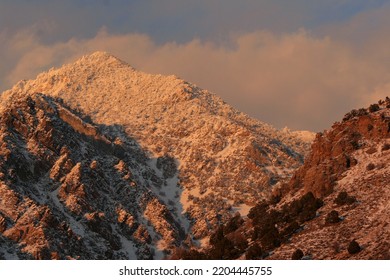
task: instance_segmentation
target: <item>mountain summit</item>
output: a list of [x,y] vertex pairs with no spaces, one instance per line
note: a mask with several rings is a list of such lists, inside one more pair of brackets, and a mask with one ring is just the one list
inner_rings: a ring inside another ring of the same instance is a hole
[[[150,170],[143,173],[141,184],[172,214],[172,218],[166,218],[172,229],[171,239],[164,235],[157,224],[152,224],[149,232],[156,232],[152,245],[162,250],[168,249],[176,242],[181,242],[183,233],[191,243],[208,236],[219,224],[228,220],[237,212],[245,216],[249,210],[258,200],[268,196],[273,187],[289,179],[295,169],[303,164],[303,160],[311,144],[310,134],[295,133],[286,129],[280,131],[269,125],[251,118],[228,105],[219,97],[175,76],[151,75],[136,70],[124,62],[104,52],[97,52],[82,58],[74,63],[41,74],[34,80],[20,82],[1,95],[0,108],[5,111],[9,108],[17,108],[16,100],[24,100],[29,97],[34,99],[38,93],[45,98],[50,98],[62,106],[82,115],[92,123],[110,135],[110,127],[115,127],[134,142],[145,154],[143,170]],[[78,159],[80,166],[86,165],[90,159],[86,157]],[[100,209],[101,215],[110,216],[109,212]],[[89,214],[84,209],[81,214],[85,215]]]

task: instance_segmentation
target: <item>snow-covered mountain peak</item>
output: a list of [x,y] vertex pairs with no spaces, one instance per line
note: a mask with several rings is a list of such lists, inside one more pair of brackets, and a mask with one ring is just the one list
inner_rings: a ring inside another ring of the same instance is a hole
[[309,131],[303,130],[299,130],[295,131],[288,128],[289,127],[285,127],[280,131],[283,133],[287,135],[292,135],[296,137],[301,139],[301,140],[306,142],[310,142],[314,141],[316,133]]
[[128,65],[126,66],[131,67],[129,64],[121,60],[115,56],[108,53],[109,52],[101,51],[97,51],[87,55],[85,55],[75,62],[77,64],[89,64],[92,66],[97,67],[100,65],[115,64],[120,65],[118,64]]
[[[165,183],[161,190],[150,185],[151,191],[172,208],[180,209],[191,222],[188,235],[199,240],[238,211],[245,216],[249,206],[267,195],[274,186],[288,179],[292,174],[293,170],[302,165],[304,156],[310,148],[311,141],[276,129],[270,125],[254,119],[228,105],[218,96],[181,79],[175,76],[152,75],[134,69],[126,63],[104,52],[97,52],[57,69],[53,69],[41,74],[34,80],[20,82],[10,90],[1,95],[0,105],[6,108],[17,98],[40,93],[62,101],[68,107],[80,112],[87,116],[97,125],[104,127],[120,127],[130,138],[134,139],[151,159],[149,165],[158,176],[164,177]],[[184,228],[188,228],[184,219],[177,217]]]

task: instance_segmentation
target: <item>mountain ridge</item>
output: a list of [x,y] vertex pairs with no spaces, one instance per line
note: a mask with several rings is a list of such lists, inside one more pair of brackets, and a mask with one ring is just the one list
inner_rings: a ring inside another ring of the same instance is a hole
[[151,75],[137,71],[126,63],[106,53],[97,52],[75,62],[39,75],[36,80],[24,81],[2,94],[3,107],[16,96],[41,92],[53,97],[60,98],[70,107],[82,111],[98,124],[123,126],[126,133],[137,141],[154,158],[174,158],[180,172],[169,179],[168,190],[177,185],[183,187],[180,205],[193,222],[191,232],[196,239],[202,238],[220,222],[228,219],[235,209],[245,215],[249,206],[257,199],[268,194],[272,186],[288,178],[293,170],[303,164],[303,158],[310,146],[310,141],[305,141],[291,133],[284,133],[275,129],[271,126],[253,119],[229,106],[216,95],[197,87],[174,76]]

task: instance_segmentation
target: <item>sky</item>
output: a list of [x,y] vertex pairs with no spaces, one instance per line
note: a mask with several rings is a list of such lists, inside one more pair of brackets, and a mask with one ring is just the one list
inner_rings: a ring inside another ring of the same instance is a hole
[[227,103],[251,116],[280,128],[287,126],[292,129],[319,131],[326,129],[352,109],[367,106],[390,95],[390,0],[239,0],[66,0],[0,0],[0,93],[22,79],[33,79],[40,72],[74,61],[83,55],[99,50],[106,51],[127,62],[136,69],[151,73],[174,74],[222,97]]

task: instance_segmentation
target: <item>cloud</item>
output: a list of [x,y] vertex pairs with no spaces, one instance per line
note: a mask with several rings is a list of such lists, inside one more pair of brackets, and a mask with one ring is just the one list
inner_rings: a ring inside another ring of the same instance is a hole
[[[42,30],[43,26],[33,26],[10,35],[5,30],[0,35],[0,57],[3,62],[0,69],[1,85],[10,86],[20,79],[32,78],[41,71],[73,61],[82,55],[98,50],[105,50],[128,62],[134,67],[146,72],[168,74],[175,74],[201,87],[213,91],[235,107],[259,119],[279,127],[288,126],[295,129],[307,129],[318,131],[328,127],[345,113],[354,108],[366,106],[386,96],[390,82],[390,66],[383,62],[388,57],[389,37],[377,36],[370,36],[368,40],[357,47],[340,35],[314,35],[303,29],[294,32],[279,34],[263,30],[242,34],[233,35],[223,42],[216,42],[204,39],[194,39],[184,43],[170,42],[161,44],[157,43],[148,35],[135,33],[123,34],[112,34],[104,27],[92,38],[86,39],[74,38],[61,42],[47,43],[40,38],[38,30]],[[356,18],[354,25],[358,25],[360,19]],[[385,33],[387,29],[377,29]]]
[[68,40],[73,37],[80,38],[92,38],[102,26],[106,26],[109,30],[124,34],[129,33],[140,33],[147,34],[160,43],[168,42],[174,40],[181,43],[187,42],[196,37],[206,40],[212,40],[216,38],[223,38],[232,32],[241,34],[265,29],[275,32],[293,32],[302,27],[313,29],[326,23],[337,21],[343,21],[358,13],[379,7],[389,0],[325,0],[321,1],[299,0],[290,1],[280,0],[200,0],[194,1],[172,0],[150,0],[146,1],[136,0],[69,0],[65,1],[57,0],[1,0],[0,5],[0,30],[5,27],[11,32],[15,32],[21,28],[35,24],[41,21],[50,22],[55,31],[44,38],[51,41],[56,40]]

